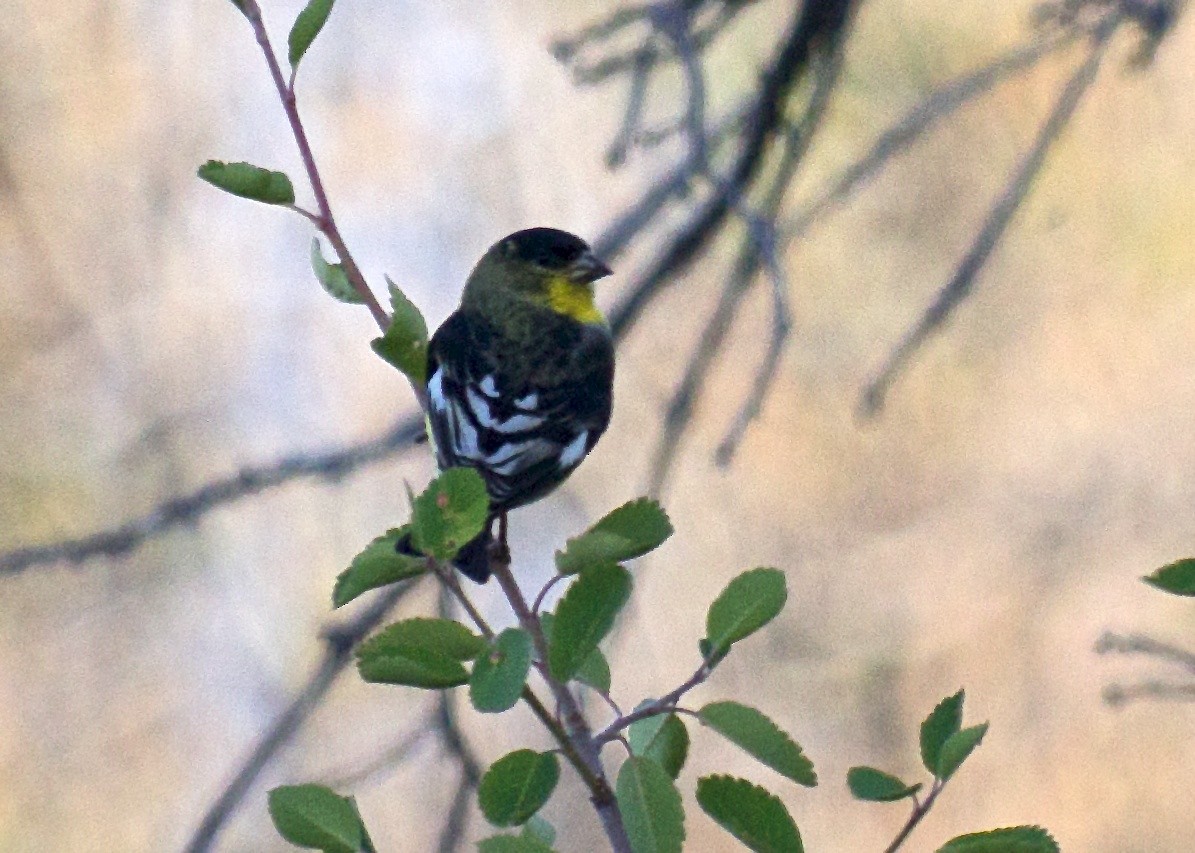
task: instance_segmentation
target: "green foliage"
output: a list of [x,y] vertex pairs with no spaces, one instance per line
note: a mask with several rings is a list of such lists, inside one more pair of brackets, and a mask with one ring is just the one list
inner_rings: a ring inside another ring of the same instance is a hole
[[920,748],[923,765],[931,773],[937,773],[942,747],[949,738],[960,730],[962,721],[962,711],[965,694],[961,688],[957,693],[942,700],[922,723],[920,730]]
[[619,565],[602,565],[583,572],[571,586],[557,607],[549,645],[548,662],[551,674],[562,681],[571,680],[610,630],[618,613],[630,595],[632,584],[630,573]]
[[921,783],[908,785],[897,777],[874,768],[866,766],[857,766],[849,769],[847,776],[847,784],[853,796],[863,801],[880,802],[889,802],[896,801],[915,795],[922,787]]
[[943,780],[950,778],[982,740],[988,729],[988,724],[984,723],[979,725],[961,730],[952,735],[942,746],[937,769],[934,775]]
[[747,637],[771,621],[783,609],[787,596],[784,574],[775,568],[756,568],[743,573],[731,581],[710,607],[707,616],[707,640],[711,651],[725,653],[736,642]]
[[412,523],[412,542],[420,552],[444,560],[452,559],[458,550],[481,532],[489,511],[489,501],[484,482],[474,468],[448,468],[440,473],[414,501]]
[[761,762],[797,783],[809,787],[817,786],[817,778],[812,763],[803,753],[799,745],[769,718],[754,708],[731,701],[706,704],[699,712],[701,722],[718,732]]
[[1019,826],[969,834],[954,838],[939,849],[937,853],[1060,853],[1059,846],[1047,831],[1038,826]]
[[585,569],[628,560],[650,552],[664,542],[674,532],[670,520],[658,503],[645,497],[627,503],[609,513],[580,536],[569,539],[564,550],[556,552],[556,566],[561,574],[574,574]]
[[327,293],[339,301],[350,304],[361,304],[365,300],[350,282],[344,267],[342,263],[329,264],[323,256],[318,238],[313,238],[311,243],[310,260],[314,272],[318,280]]
[[696,795],[700,807],[712,818],[749,848],[757,853],[804,853],[798,829],[785,806],[778,797],[746,780],[723,775],[715,775],[699,778]]
[[320,850],[326,853],[359,853],[372,850],[372,846],[354,801],[350,798],[342,797],[323,786],[312,784],[277,787],[268,793],[269,812],[277,830],[286,840],[300,847]]
[[595,648],[582,663],[573,676],[576,681],[588,685],[604,695],[608,695],[610,691],[612,678],[609,662],[600,649]]
[[656,761],[646,757],[632,756],[623,763],[616,782],[616,797],[634,853],[680,853],[685,835],[684,828],[684,814],[680,795],[670,777]]
[[485,647],[485,642],[459,623],[445,619],[415,618],[395,623],[362,644],[356,651],[358,670],[365,681],[434,689],[448,688],[467,683],[469,676],[461,662],[474,659]]
[[424,560],[396,552],[396,544],[409,530],[409,526],[393,529],[375,539],[353,559],[349,567],[338,576],[333,593],[333,607],[338,608],[370,590],[402,580],[418,576],[428,571]]
[[652,759],[673,779],[677,778],[687,758],[690,745],[690,740],[687,729],[680,717],[673,713],[655,715],[637,721],[630,726],[627,735],[628,742],[634,755]]
[[532,661],[532,639],[523,629],[511,628],[505,630],[477,657],[469,681],[471,703],[479,712],[496,713],[508,710],[519,701]]
[[384,335],[371,341],[371,347],[381,358],[402,372],[419,387],[426,383],[428,332],[426,322],[421,312],[390,279],[386,277],[392,309],[392,320]]
[[296,70],[300,61],[325,24],[333,5],[333,0],[309,0],[308,4],[299,14],[288,36],[289,64]]
[[539,841],[546,845],[554,844],[556,839],[556,831],[554,826],[539,815],[533,815],[523,826],[520,836],[526,838],[531,838]]
[[523,834],[519,835],[498,835],[482,840],[478,845],[478,853],[554,853],[550,845],[535,837]]
[[1182,596],[1195,596],[1195,558],[1188,558],[1163,566],[1150,575],[1143,577],[1143,581],[1163,591]]
[[239,197],[275,205],[289,205],[294,203],[295,197],[293,186],[289,178],[282,172],[270,171],[244,162],[232,163],[210,160],[197,170],[198,177],[216,187]]
[[547,802],[557,783],[559,776],[559,764],[553,753],[538,753],[529,749],[522,749],[507,754],[492,765],[482,778],[478,792],[482,812],[490,823],[501,827],[516,826],[524,823]]

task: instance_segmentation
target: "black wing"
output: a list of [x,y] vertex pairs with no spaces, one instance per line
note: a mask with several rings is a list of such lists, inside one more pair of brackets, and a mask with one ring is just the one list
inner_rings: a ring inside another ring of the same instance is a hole
[[478,314],[457,311],[438,329],[429,346],[428,384],[429,418],[440,467],[464,465],[476,468],[485,479],[495,513],[537,500],[565,479],[593,447],[605,429],[610,418],[613,354],[609,335],[603,328],[545,318],[545,325],[530,342],[509,340]]

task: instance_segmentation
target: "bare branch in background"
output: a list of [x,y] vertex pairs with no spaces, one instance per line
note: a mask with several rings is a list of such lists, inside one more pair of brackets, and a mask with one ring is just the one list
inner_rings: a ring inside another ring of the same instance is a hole
[[1094,82],[1111,37],[1122,23],[1132,19],[1118,6],[1098,23],[1091,37],[1091,45],[1085,60],[1062,88],[1054,107],[1039,131],[1033,145],[1012,175],[1002,194],[993,206],[970,248],[947,283],[916,324],[892,351],[875,377],[865,388],[860,398],[859,413],[864,419],[876,416],[882,408],[889,388],[914,355],[931,335],[941,328],[959,305],[972,291],[977,277],[1023,201],[1044,163],[1046,154],[1070,121],[1083,97]]
[[333,682],[348,664],[353,648],[369,633],[375,629],[416,586],[416,582],[396,584],[378,595],[372,604],[349,623],[330,627],[324,631],[325,649],[322,658],[296,696],[263,734],[239,770],[209,808],[185,849],[189,853],[200,853],[210,850],[219,832],[236,811],[263,771],[284,747],[292,741],[305,721],[321,703]]
[[[1195,677],[1195,652],[1164,642],[1144,634],[1118,635],[1107,631],[1097,642],[1095,648],[1096,653],[1102,655],[1113,654],[1141,656],[1167,664],[1176,665],[1186,671],[1189,676]],[[1129,685],[1109,684],[1102,692],[1105,702],[1115,708],[1136,700],[1180,701],[1195,701],[1195,680],[1176,682],[1156,680],[1148,680]]]
[[129,554],[149,539],[179,527],[196,523],[198,519],[215,509],[243,498],[305,478],[335,482],[363,468],[388,459],[411,447],[423,432],[422,421],[417,415],[402,419],[384,434],[369,440],[328,451],[296,454],[269,465],[248,467],[227,478],[206,484],[189,494],[167,500],[143,516],[110,529],[79,538],[19,549],[0,555],[0,576],[17,574],[29,568],[64,562],[75,566],[95,557],[120,557]]

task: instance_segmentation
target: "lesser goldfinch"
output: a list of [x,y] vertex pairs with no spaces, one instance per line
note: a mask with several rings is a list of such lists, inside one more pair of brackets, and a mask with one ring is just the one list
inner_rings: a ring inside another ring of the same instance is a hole
[[483,533],[464,546],[453,561],[458,570],[482,584],[490,575],[489,556],[494,518],[541,498],[566,479],[599,440],[611,417],[614,358],[610,329],[594,302],[594,282],[612,273],[583,240],[565,231],[540,227],[516,232],[495,243],[483,256],[468,278],[460,306],[437,330],[428,346],[427,389],[429,428],[439,467],[470,466],[484,478],[492,506]]

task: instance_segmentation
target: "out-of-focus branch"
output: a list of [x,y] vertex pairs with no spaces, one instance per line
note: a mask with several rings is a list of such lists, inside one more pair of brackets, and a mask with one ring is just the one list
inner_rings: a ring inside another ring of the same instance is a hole
[[926,340],[944,324],[963,300],[972,292],[978,275],[1028,193],[1045,160],[1046,154],[1073,116],[1083,96],[1094,82],[1111,36],[1127,18],[1118,10],[1107,14],[1096,27],[1086,59],[1062,88],[1054,107],[1039,131],[1034,143],[1010,178],[1004,190],[993,206],[968,251],[949,280],[915,325],[892,351],[875,377],[865,388],[860,398],[859,413],[862,418],[872,418],[882,410],[887,392],[899,374]]
[[[1195,676],[1195,652],[1142,634],[1118,635],[1107,631],[1096,643],[1095,650],[1097,654],[1138,655],[1181,667],[1190,675]],[[1114,684],[1104,688],[1103,695],[1105,701],[1111,706],[1121,706],[1135,700],[1195,701],[1195,682],[1184,682],[1178,683],[1155,680],[1149,680],[1127,686]]]
[[324,631],[325,649],[320,661],[296,696],[263,734],[243,764],[206,813],[186,848],[187,853],[200,853],[210,850],[218,833],[237,809],[264,769],[283,748],[292,741],[303,723],[319,705],[333,682],[348,664],[353,648],[369,633],[374,630],[415,587],[415,582],[395,584],[378,596],[372,604],[349,623],[330,627]]
[[120,557],[132,552],[147,540],[177,527],[194,523],[213,510],[242,498],[304,478],[337,481],[360,469],[392,457],[413,445],[422,432],[422,421],[417,417],[405,417],[380,437],[328,451],[299,454],[284,458],[271,465],[248,467],[227,478],[209,483],[186,495],[168,500],[141,517],[112,528],[83,537],[19,549],[0,555],[0,577],[19,573],[29,568],[62,562],[77,565],[96,557]]

